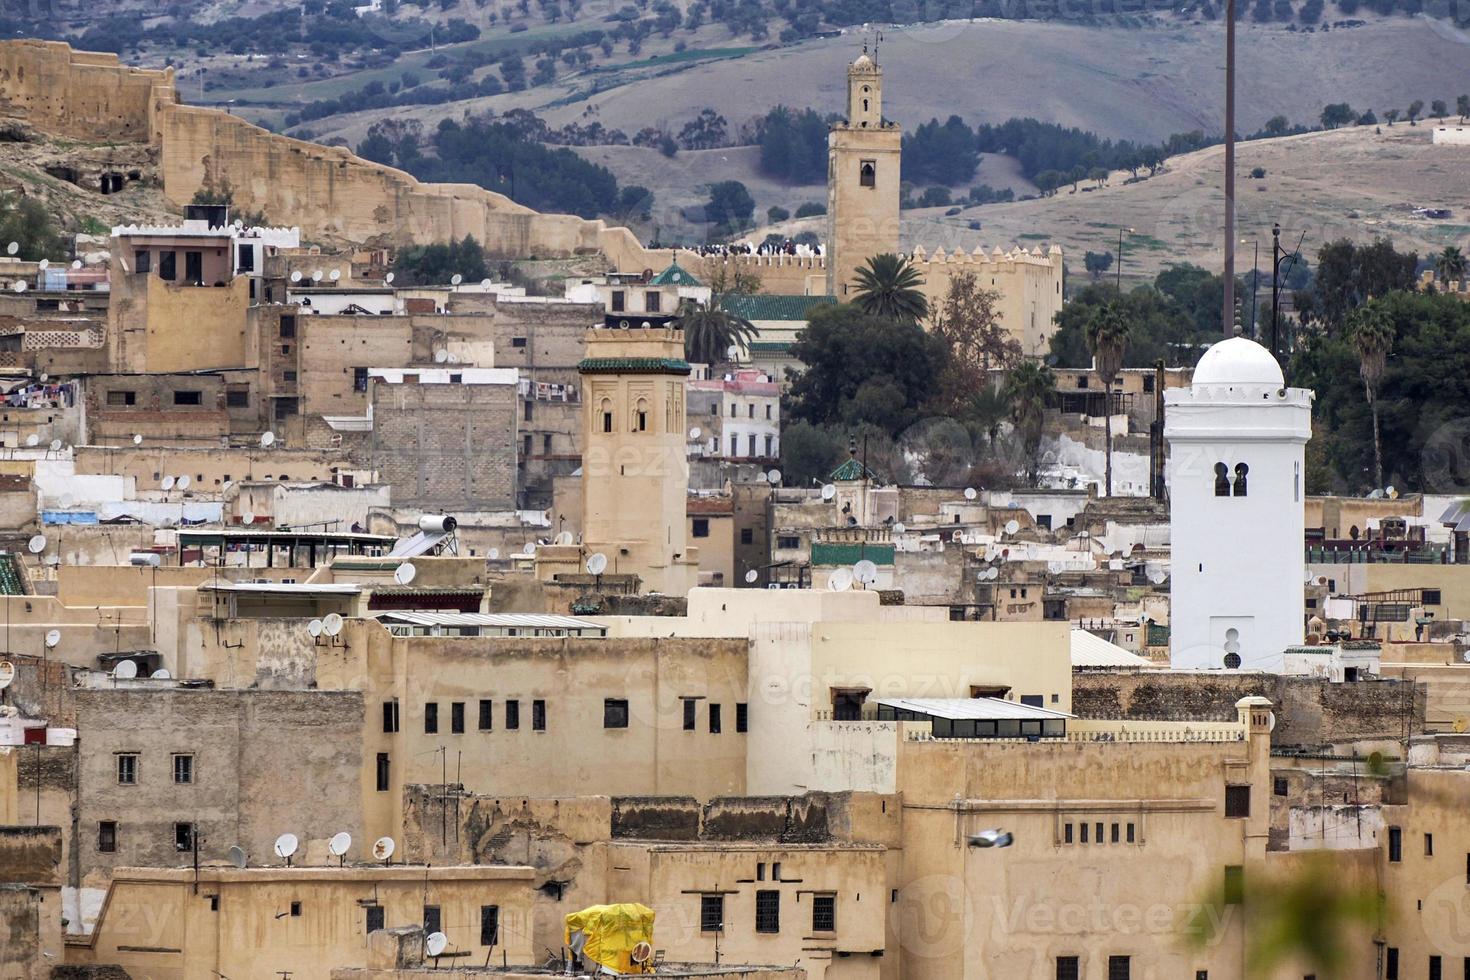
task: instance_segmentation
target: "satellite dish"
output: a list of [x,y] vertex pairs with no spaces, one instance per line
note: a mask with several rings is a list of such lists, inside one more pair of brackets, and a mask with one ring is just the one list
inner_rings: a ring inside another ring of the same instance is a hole
[[384,280],[385,284],[391,284],[394,280],[396,274],[390,271],[385,276]]
[[50,264],[49,259],[43,258],[38,262],[38,269],[43,270],[48,269]]
[[242,525],[250,525],[254,523],[257,517],[251,512],[246,512],[240,518]]
[[28,435],[25,441],[25,445],[29,448],[33,448],[39,444],[39,435],[33,433]]
[[49,445],[50,450],[54,452],[61,450],[63,446],[62,440],[58,439],[52,439]]
[[435,351],[433,356],[435,363],[446,363],[448,359],[448,350],[440,349]]
[[892,529],[894,533],[901,534],[905,533],[906,529],[906,524],[899,522],[894,525]]
[[333,269],[329,274],[329,279],[333,282],[338,282],[341,277],[341,273],[339,269]]
[[299,283],[302,277],[300,270],[293,270],[290,275],[290,281],[293,283]]
[[766,474],[768,482],[773,486],[779,485],[781,478],[781,472],[777,469],[772,469]]
[[274,843],[273,850],[276,855],[288,861],[296,853],[299,843],[298,838],[293,834],[288,832],[280,835]]
[[966,487],[963,493],[965,500],[975,500],[977,496],[977,491],[972,487]]
[[1019,522],[1014,519],[1010,519],[1004,526],[1004,530],[1007,535],[1013,535],[1017,533],[1019,529]]
[[496,547],[491,547],[487,553],[487,558],[491,560],[498,560],[500,556],[500,550]]
[[323,272],[319,269],[312,271],[311,278],[314,283],[320,282],[323,277]]
[[16,281],[13,285],[13,290],[17,293],[23,293],[27,287],[25,281]]
[[698,440],[702,433],[700,427],[693,427],[689,430],[688,437],[691,440]]
[[604,553],[595,553],[588,557],[586,564],[589,573],[595,575],[599,575],[603,573],[607,566],[607,558]]
[[834,570],[829,577],[828,585],[829,591],[840,592],[847,591],[853,583],[853,574],[851,570],[845,567],[841,567]]
[[138,669],[136,662],[132,660],[121,660],[115,666],[113,672],[114,679],[132,679],[137,677]]
[[1314,573],[1308,569],[1304,574],[1304,582],[1309,585],[1313,583],[1315,579]]
[[492,285],[492,281],[489,277],[484,279],[482,279],[480,284],[482,288],[488,289]]
[[835,485],[828,483],[821,486],[821,498],[825,501],[830,501],[835,497],[836,489]]
[[191,483],[191,478],[187,475],[180,475],[176,481],[176,487],[182,491],[187,490]]
[[746,572],[744,578],[745,582],[751,584],[755,583],[759,577],[757,570],[751,569]]
[[262,448],[268,448],[274,443],[276,438],[274,432],[268,430],[260,435],[259,443]]
[[341,633],[344,623],[343,618],[340,614],[334,613],[330,613],[323,618],[322,623],[323,633],[328,636],[335,636]]
[[535,555],[536,547],[536,542],[532,541],[527,541],[523,546],[523,554],[527,556]]
[[170,491],[173,489],[176,483],[175,477],[171,475],[165,475],[161,482],[161,487],[165,492]]
[[74,269],[81,269],[83,265],[82,261],[79,259],[72,261],[71,268]]
[[875,563],[867,559],[863,559],[853,565],[853,576],[860,584],[869,585],[875,583],[878,577],[878,570]]
[[161,668],[156,670],[150,675],[152,679],[165,680],[171,679],[172,675],[167,669]]
[[7,246],[6,250],[8,255],[12,255],[13,256],[17,254],[19,250],[19,243],[16,241],[11,241]]
[[1398,492],[1394,486],[1390,484],[1385,491],[1387,496],[1391,499],[1396,499],[1398,495]]
[[739,345],[732,344],[726,349],[727,360],[734,362],[738,358],[740,351]]
[[461,284],[463,280],[462,274],[456,273],[451,276],[450,281],[451,285],[457,286]]
[[414,579],[417,573],[416,567],[411,563],[406,562],[397,566],[394,572],[394,579],[397,584],[403,586],[409,585]]
[[433,957],[438,957],[444,952],[448,944],[447,936],[441,932],[433,932],[425,939],[425,951],[428,956]]
[[44,551],[48,541],[44,535],[38,534],[33,536],[28,540],[27,547],[28,551],[32,554],[38,554]]
[[346,832],[339,832],[331,837],[328,843],[329,852],[332,856],[343,857],[351,846],[352,839],[350,834]]
[[132,440],[134,445],[141,445],[143,441],[143,436],[140,434],[133,434]]
[[1162,585],[1166,580],[1167,576],[1161,571],[1156,571],[1149,576],[1150,582],[1155,585]]
[[228,852],[229,860],[238,869],[243,869],[247,866],[248,858],[246,851],[238,845],[233,845]]
[[8,661],[0,661],[0,691],[6,688],[13,682],[16,672],[14,665]]
[[575,540],[574,536],[571,532],[563,531],[556,536],[555,543],[559,546],[568,546],[573,544]]
[[51,629],[45,634],[44,643],[47,648],[54,648],[60,643],[62,636],[61,632],[57,629]]
[[383,836],[375,841],[372,848],[372,854],[374,859],[386,862],[392,855],[395,852],[396,846],[394,839],[388,836]]
[[322,634],[323,628],[323,622],[319,619],[312,619],[308,624],[308,632],[311,637],[316,638]]
[[653,950],[650,944],[646,941],[640,941],[634,945],[630,953],[630,957],[634,963],[645,963],[653,956]]

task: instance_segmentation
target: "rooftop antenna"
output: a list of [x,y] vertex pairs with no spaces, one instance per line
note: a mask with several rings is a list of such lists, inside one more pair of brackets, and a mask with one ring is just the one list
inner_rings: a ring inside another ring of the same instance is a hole
[[766,475],[768,482],[773,486],[778,486],[781,481],[782,475],[779,469],[771,469]]
[[443,954],[448,944],[447,936],[442,932],[434,932],[427,937],[425,943],[425,951],[427,955],[436,959]]
[[28,540],[27,549],[32,555],[39,554],[45,550],[47,543],[47,539],[43,534],[38,534],[33,536]]
[[323,631],[323,623],[321,619],[313,619],[309,621],[307,628],[309,635],[315,640],[319,638]]
[[383,861],[384,865],[388,863],[396,848],[396,844],[393,838],[389,836],[383,836],[375,841],[372,848],[372,854],[375,860]]
[[877,564],[868,559],[863,559],[854,564],[852,571],[853,578],[859,583],[866,586],[877,583],[878,573]]
[[280,835],[274,843],[273,848],[275,854],[286,861],[286,865],[290,868],[292,856],[296,853],[299,843],[298,838],[293,834],[288,832]]
[[385,284],[390,284],[394,281],[395,277],[395,273],[391,271],[386,274],[384,280]]
[[132,441],[135,446],[141,445],[143,441],[143,435],[135,433],[132,438]]
[[269,448],[275,442],[276,437],[273,431],[268,430],[261,434],[259,441],[260,448]]
[[330,281],[335,283],[341,280],[341,270],[333,268],[328,277]]
[[460,285],[463,281],[463,275],[456,273],[451,276],[450,283],[451,285],[456,286]]
[[118,662],[113,669],[113,676],[115,680],[128,679],[133,679],[137,677],[138,669],[136,662],[129,659],[125,659]]
[[753,584],[757,582],[759,575],[758,571],[755,569],[751,569],[746,572],[744,579],[747,584]]
[[482,288],[487,289],[491,287],[493,283],[490,278],[486,278],[481,280],[480,284]]
[[171,475],[166,475],[162,478],[161,485],[161,489],[166,493],[170,491],[175,487],[176,479]]
[[345,856],[352,843],[351,835],[346,832],[339,832],[329,839],[328,848],[331,855],[339,858],[339,867],[345,865]]
[[173,679],[171,674],[166,668],[159,668],[150,675],[150,679],[165,680]]
[[14,282],[12,289],[17,293],[23,293],[26,289],[26,283],[20,279]]
[[38,261],[38,269],[43,271],[49,268],[50,263],[48,258],[43,258]]
[[906,525],[902,522],[898,522],[893,525],[892,532],[898,534],[903,534],[906,530]]
[[963,492],[963,495],[966,500],[971,501],[975,500],[978,495],[974,487],[966,487]]
[[607,557],[604,553],[598,552],[589,556],[586,563],[587,569],[589,573],[595,576],[600,576],[606,569],[608,561]]
[[58,646],[62,638],[61,632],[57,629],[51,629],[46,634],[44,638],[44,644],[47,649],[53,649]]
[[323,272],[321,269],[317,269],[312,272],[311,277],[313,283],[319,283],[323,277]]
[[559,546],[569,546],[575,543],[575,536],[570,531],[562,531],[555,537],[555,543]]
[[396,583],[401,586],[406,586],[410,584],[416,576],[417,572],[416,566],[408,562],[404,562],[396,567],[394,573],[394,579]]
[[487,558],[490,560],[498,560],[500,556],[500,550],[496,547],[491,547],[487,553]]
[[177,488],[182,492],[187,490],[191,483],[191,478],[187,475],[181,475],[176,479],[175,484]]
[[291,273],[289,278],[292,283],[299,283],[302,277],[302,274],[300,270],[293,270]]
[[238,869],[242,870],[246,868],[248,863],[248,856],[246,851],[240,845],[233,845],[228,852],[230,862]]
[[1019,522],[1013,519],[1007,521],[1004,527],[1004,532],[1008,535],[1015,535],[1019,529]]
[[827,483],[822,485],[820,492],[822,500],[826,501],[830,501],[834,499],[836,492],[835,484]]
[[323,617],[322,624],[323,633],[329,637],[336,637],[341,633],[344,623],[343,617],[339,614],[334,612]]
[[829,591],[844,592],[851,588],[853,581],[853,571],[845,566],[834,570],[829,577],[828,584]]
[[6,250],[7,254],[13,256],[17,254],[19,250],[19,243],[16,241],[12,241],[7,244]]
[[449,354],[447,350],[440,348],[442,349],[435,350],[433,356],[435,363],[442,364],[448,362]]
[[35,448],[39,443],[39,434],[33,433],[28,435],[25,441],[26,448]]
[[255,522],[256,518],[255,514],[252,512],[246,512],[240,517],[241,524],[247,526],[251,525]]

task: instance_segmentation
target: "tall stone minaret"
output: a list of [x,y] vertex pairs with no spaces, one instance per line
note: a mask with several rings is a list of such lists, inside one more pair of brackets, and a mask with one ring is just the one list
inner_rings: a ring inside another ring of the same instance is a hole
[[882,114],[882,70],[864,46],[864,51],[847,69],[847,120],[834,125],[829,134],[828,213],[826,248],[827,290],[844,302],[855,271],[874,255],[899,251],[899,221],[901,130],[897,124],[885,121]]

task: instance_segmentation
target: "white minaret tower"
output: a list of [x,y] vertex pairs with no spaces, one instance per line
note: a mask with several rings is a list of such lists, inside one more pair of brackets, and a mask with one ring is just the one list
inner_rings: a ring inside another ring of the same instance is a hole
[[1210,347],[1196,367],[1190,387],[1165,391],[1171,531],[1170,663],[1175,668],[1282,670],[1286,647],[1302,644],[1304,631],[1304,447],[1310,435],[1311,390],[1285,387],[1281,369],[1265,347],[1239,336]]

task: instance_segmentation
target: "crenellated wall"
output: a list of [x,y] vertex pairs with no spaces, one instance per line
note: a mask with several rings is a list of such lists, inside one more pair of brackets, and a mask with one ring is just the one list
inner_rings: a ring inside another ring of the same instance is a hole
[[1001,322],[1022,347],[1026,356],[1042,356],[1048,352],[1050,338],[1056,329],[1055,318],[1063,304],[1063,260],[1061,247],[1053,245],[1044,250],[1037,246],[1029,251],[1019,247],[1004,252],[997,246],[988,253],[980,246],[970,253],[960,249],[948,254],[940,247],[931,254],[921,247],[916,247],[911,258],[924,279],[924,291],[932,307],[943,301],[953,278],[968,272],[975,275],[981,288],[996,291],[999,295],[995,306]]
[[24,120],[46,133],[101,143],[109,141],[156,142],[155,120],[163,111],[176,103],[173,69],[147,70],[122,66],[115,54],[73,51],[66,43],[31,40],[16,40],[0,43],[0,116]]

